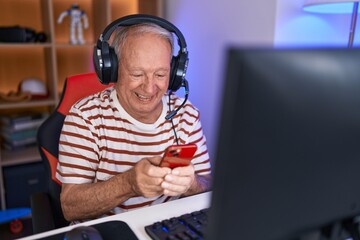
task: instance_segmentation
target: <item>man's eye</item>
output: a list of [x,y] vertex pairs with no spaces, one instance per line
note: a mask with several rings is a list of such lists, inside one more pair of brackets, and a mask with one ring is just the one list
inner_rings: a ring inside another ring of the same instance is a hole
[[158,74],[160,73],[154,75],[158,78],[165,78],[166,76],[166,74]]
[[135,78],[140,78],[144,75],[140,74],[133,74],[131,75]]

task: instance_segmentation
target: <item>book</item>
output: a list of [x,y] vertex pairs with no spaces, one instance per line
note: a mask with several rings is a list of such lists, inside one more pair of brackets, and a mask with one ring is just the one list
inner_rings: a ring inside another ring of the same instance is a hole
[[15,131],[8,131],[8,129],[2,129],[1,134],[1,135],[5,141],[9,142],[22,140],[24,139],[36,137],[38,128],[36,127],[37,128],[32,128],[23,130]]
[[3,141],[2,146],[3,148],[10,151],[15,151],[28,148],[31,147],[33,147],[37,145],[37,142],[29,143],[22,145],[17,146],[9,144],[10,143],[4,142]]
[[0,118],[1,122],[5,125],[9,125],[23,122],[27,122],[31,120],[40,119],[44,118],[45,117],[49,114],[40,112],[32,113],[22,112],[24,113],[20,113],[9,115],[1,115]]
[[24,139],[18,140],[6,141],[5,139],[4,144],[6,144],[13,147],[25,146],[27,145],[36,143],[37,141],[36,137],[34,136],[35,137],[31,137]]
[[13,132],[27,129],[38,128],[46,119],[49,115],[46,113],[35,113],[37,114],[27,115],[22,115],[2,116],[1,115],[0,120],[2,124],[2,131],[5,132]]

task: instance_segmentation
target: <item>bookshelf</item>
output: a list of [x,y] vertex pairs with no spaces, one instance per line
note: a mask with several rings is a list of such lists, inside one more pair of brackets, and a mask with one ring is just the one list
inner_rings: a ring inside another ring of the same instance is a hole
[[[10,102],[0,101],[0,114],[7,114],[24,111],[42,111],[51,112],[58,103],[66,76],[94,71],[92,63],[92,55],[93,47],[100,34],[107,25],[116,19],[129,14],[140,13],[162,16],[163,8],[163,0],[45,0],[0,0],[0,26],[18,26],[31,28],[37,32],[44,32],[47,37],[47,41],[43,43],[0,43],[0,92],[5,93],[17,90],[20,83],[23,79],[34,78],[41,80],[46,85],[49,95],[47,99],[41,100],[31,100],[27,102]],[[0,148],[0,195],[1,209],[6,209],[3,171],[4,167],[40,161],[40,157],[36,146],[16,151],[7,151]],[[57,24],[57,19],[60,14],[71,7],[74,3],[78,4],[81,10],[84,10],[87,15],[89,23],[89,28],[83,30],[85,43],[81,45],[70,45],[69,40],[69,16],[64,18],[62,24]]]

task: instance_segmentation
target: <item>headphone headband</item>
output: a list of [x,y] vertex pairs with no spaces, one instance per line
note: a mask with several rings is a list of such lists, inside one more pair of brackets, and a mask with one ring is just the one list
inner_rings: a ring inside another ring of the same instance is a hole
[[182,52],[186,52],[187,47],[185,39],[183,35],[179,29],[174,25],[168,21],[159,17],[150,15],[142,14],[132,14],[134,15],[129,15],[118,19],[113,22],[106,27],[100,37],[98,41],[98,45],[99,43],[100,42],[107,41],[110,39],[111,35],[117,27],[124,26],[129,26],[144,23],[153,23],[160,26],[169,31],[174,33],[178,37],[178,41]]

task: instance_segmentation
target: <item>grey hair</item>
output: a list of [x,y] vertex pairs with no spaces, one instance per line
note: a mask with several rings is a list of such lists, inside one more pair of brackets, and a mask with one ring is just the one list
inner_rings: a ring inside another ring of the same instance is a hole
[[130,29],[132,31],[131,34],[135,34],[152,33],[163,38],[168,41],[171,47],[171,54],[170,58],[172,58],[174,49],[174,41],[172,33],[156,24],[152,23],[140,23],[142,24],[138,24],[129,26],[122,26],[117,28],[114,32],[114,37],[112,42],[111,45],[114,49],[118,59],[118,63],[120,63],[121,59],[121,52],[124,45],[129,34]]

